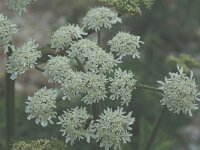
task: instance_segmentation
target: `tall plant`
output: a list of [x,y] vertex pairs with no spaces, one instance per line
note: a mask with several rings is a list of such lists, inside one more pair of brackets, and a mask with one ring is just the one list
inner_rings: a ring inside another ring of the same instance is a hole
[[[139,59],[141,54],[140,49],[141,45],[145,43],[139,38],[141,37],[131,33],[120,31],[111,39],[108,42],[109,49],[106,50],[101,47],[101,34],[102,28],[111,29],[114,24],[122,23],[121,15],[130,15],[141,14],[140,6],[144,5],[149,8],[152,4],[154,0],[99,0],[113,8],[103,7],[97,7],[89,10],[83,19],[83,27],[69,23],[56,30],[53,34],[50,42],[51,48],[55,50],[56,56],[50,56],[44,68],[40,68],[36,61],[43,56],[38,49],[39,46],[35,40],[30,40],[21,47],[17,48],[12,44],[12,35],[17,33],[16,25],[12,24],[10,20],[0,14],[0,44],[4,47],[5,51],[8,55],[8,59],[6,67],[7,75],[10,79],[6,78],[7,84],[6,95],[10,92],[12,96],[6,96],[7,108],[8,120],[7,125],[8,129],[7,135],[9,140],[14,136],[14,127],[9,124],[13,124],[14,116],[14,107],[9,108],[10,104],[14,102],[14,90],[10,91],[14,86],[13,80],[30,68],[38,69],[47,78],[50,83],[56,82],[62,85],[60,89],[63,101],[72,100],[77,96],[84,103],[85,107],[76,107],[71,109],[63,110],[62,114],[56,113],[56,105],[60,96],[57,90],[44,87],[39,90],[32,96],[27,98],[25,111],[29,120],[34,119],[36,124],[46,127],[49,124],[60,125],[60,131],[65,138],[65,142],[73,144],[78,140],[86,140],[89,144],[93,139],[98,147],[102,147],[107,150],[113,147],[116,149],[121,147],[121,145],[131,141],[132,134],[131,130],[135,120],[133,113],[124,111],[129,106],[132,99],[132,92],[136,89],[145,89],[160,93],[164,98],[160,101],[163,108],[156,122],[153,130],[145,147],[145,150],[149,150],[155,138],[164,115],[167,109],[178,114],[181,112],[192,116],[192,111],[198,109],[195,102],[199,100],[197,87],[192,71],[189,77],[184,73],[182,67],[177,66],[178,72],[174,73],[169,72],[169,78],[165,77],[165,81],[157,81],[160,85],[159,88],[146,85],[142,85],[136,80],[135,75],[131,70],[126,70],[120,67],[125,57],[129,57],[132,59]],[[18,11],[20,14],[26,10],[26,7],[32,0],[4,0],[9,8]],[[116,109],[111,106],[107,106],[106,110],[101,110],[102,103],[109,100],[118,101],[119,105]],[[97,40],[93,42],[88,36],[92,33],[96,33]]]

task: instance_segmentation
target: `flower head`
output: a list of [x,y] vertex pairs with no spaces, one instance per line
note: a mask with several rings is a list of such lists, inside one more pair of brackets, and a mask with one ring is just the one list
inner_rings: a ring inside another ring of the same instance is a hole
[[26,43],[20,48],[15,49],[12,54],[9,58],[6,67],[7,72],[11,74],[11,79],[14,80],[19,75],[17,74],[22,74],[27,70],[30,68],[34,68],[36,63],[37,59],[41,57],[41,53],[42,52],[38,51],[37,52],[38,44],[35,43],[35,40],[31,40]]
[[80,140],[86,138],[88,143],[90,142],[90,137],[93,137],[93,133],[94,131],[90,126],[91,121],[90,123],[89,121],[89,127],[86,127],[88,122],[92,117],[92,116],[88,114],[85,107],[83,108],[79,108],[77,107],[71,110],[64,111],[64,113],[63,115],[58,117],[59,121],[60,122],[56,123],[61,125],[61,130],[60,130],[63,134],[61,135],[65,136],[66,140],[65,141],[67,144],[70,140],[71,141],[71,145],[74,144],[75,140]]
[[64,96],[63,97],[64,101],[66,99],[70,100],[74,97],[84,92],[86,90],[84,89],[85,87],[83,80],[84,73],[80,72],[76,72],[76,73],[74,72],[71,76],[71,77],[64,80],[61,84],[61,91],[62,91]]
[[68,52],[68,56],[72,59],[76,58],[83,64],[85,64],[84,68],[85,66],[86,71],[91,71],[91,72],[100,74],[103,73],[103,74],[112,72],[113,69],[119,61],[114,59],[114,58],[113,54],[109,53],[107,53],[100,47],[94,42],[89,40],[90,39],[82,39],[70,46],[70,51]]
[[132,95],[132,91],[136,88],[136,81],[138,80],[135,80],[132,72],[130,71],[123,71],[119,68],[118,70],[115,70],[114,77],[109,79],[111,83],[109,87],[111,94],[110,99],[113,100],[121,98],[121,104],[124,105],[128,105],[131,100]]
[[111,47],[111,51],[117,53],[115,54],[121,58],[124,56],[128,55],[132,55],[133,58],[138,57],[136,58],[140,58],[139,54],[141,53],[138,52],[138,48],[140,48],[140,43],[144,44],[142,43],[144,42],[140,41],[140,36],[135,36],[128,33],[123,32],[119,32],[113,39],[108,42],[108,43]]
[[92,52],[102,49],[97,45],[98,44],[88,39],[82,39],[76,42],[70,47],[70,51],[68,51],[68,55],[71,59],[78,58],[81,63],[83,63],[88,59],[88,55]]
[[0,46],[4,46],[5,50],[5,53],[8,52],[8,46],[10,46],[10,44],[9,44],[12,40],[12,35],[17,33],[19,31],[16,29],[16,25],[14,24],[12,24],[12,22],[1,14],[0,15]]
[[132,134],[128,132],[132,129],[130,125],[131,125],[134,123],[135,119],[131,117],[132,113],[131,111],[126,117],[125,112],[123,112],[123,108],[118,108],[118,109],[114,111],[112,109],[106,108],[108,109],[103,111],[105,112],[100,115],[100,119],[98,119],[96,124],[94,125],[96,130],[96,135],[97,141],[101,142],[100,143],[100,147],[105,147],[105,150],[109,150],[109,148],[113,146],[116,148],[120,147],[120,144],[124,144],[131,141],[130,138],[132,135]]
[[70,78],[72,74],[72,69],[70,67],[70,63],[68,58],[64,56],[56,56],[54,57],[50,56],[50,58],[47,63],[45,67],[45,70],[43,74],[47,77],[49,82],[53,82],[55,81],[59,83],[63,82],[66,78]]
[[56,30],[52,36],[51,41],[51,48],[54,48],[58,50],[61,49],[63,50],[65,47],[70,46],[73,42],[73,40],[82,38],[83,35],[87,35],[87,33],[85,33],[77,24],[76,26],[74,25],[68,24],[70,25],[68,25],[61,27],[57,30]]
[[85,64],[85,67],[87,71],[91,71],[91,72],[99,74],[99,73],[101,74],[110,73],[112,72],[114,67],[118,65],[116,64],[120,62],[119,61],[114,59],[114,57],[112,53],[107,53],[101,49],[99,49],[99,50],[88,53],[88,59]]
[[193,78],[193,72],[191,72],[190,77],[186,76],[187,75],[183,73],[183,68],[179,68],[178,66],[178,72],[176,73],[169,73],[170,77],[168,78],[166,77],[164,82],[162,81],[157,81],[162,85],[158,88],[162,90],[163,90],[164,94],[163,96],[164,96],[161,102],[162,105],[166,105],[170,111],[172,111],[176,113],[178,113],[181,111],[186,114],[188,112],[190,116],[192,116],[192,112],[190,111],[198,109],[197,104],[195,104],[196,99],[197,100],[199,101],[200,100],[198,97],[200,94],[197,89],[197,86],[195,81]]
[[92,104],[98,102],[102,100],[105,100],[107,92],[106,90],[106,86],[107,80],[105,76],[103,75],[99,75],[91,73],[87,73],[83,76],[83,80],[85,85],[84,92],[87,95],[81,100],[83,101],[87,104]]
[[25,112],[29,114],[27,118],[28,118],[28,120],[35,118],[36,119],[35,122],[36,124],[40,124],[44,127],[48,125],[48,123],[49,121],[52,125],[53,123],[52,118],[55,118],[57,113],[55,111],[56,105],[56,101],[57,93],[56,91],[51,89],[47,89],[46,86],[35,93],[33,97],[28,97],[28,99],[26,103],[27,105],[25,111]]
[[[11,9],[19,12],[20,16],[23,11],[26,12],[27,10],[26,11],[26,6],[30,4],[32,0],[5,0],[7,5],[8,5],[9,9]],[[37,0],[33,0],[35,1]]]
[[98,8],[94,8],[87,12],[86,16],[83,19],[84,28],[85,27],[87,27],[87,29],[91,29],[97,31],[98,31],[103,27],[111,29],[112,25],[118,23],[116,22],[121,22],[121,20],[118,16],[118,14],[114,11],[108,8],[104,7],[96,7]]

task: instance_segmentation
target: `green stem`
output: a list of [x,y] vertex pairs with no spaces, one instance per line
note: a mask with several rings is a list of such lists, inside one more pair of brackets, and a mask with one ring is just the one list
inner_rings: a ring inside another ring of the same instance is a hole
[[[14,138],[15,134],[15,81],[10,79],[11,74],[10,74],[6,72],[5,77],[5,98],[6,114],[6,138],[7,146],[9,149],[11,141]],[[7,54],[7,60],[8,58],[8,57],[12,55],[12,51],[10,47],[9,50],[9,52]]]
[[[94,119],[95,121],[98,117],[100,110],[100,104],[98,103],[93,103],[92,106],[92,110]],[[100,29],[97,33],[97,37],[98,45],[100,45],[101,39],[101,32]],[[98,110],[99,110],[99,111],[98,112]]]
[[86,73],[85,69],[79,59],[77,57],[75,58],[79,66],[81,71],[85,73]]
[[[94,120],[96,120],[98,118],[98,114],[97,110],[98,106],[97,103],[94,103],[94,105],[93,103],[91,107]],[[82,64],[78,58],[75,58],[82,72],[86,73],[85,69]]]
[[41,72],[44,72],[45,70],[37,66],[35,66],[35,69]]
[[97,109],[98,111],[99,105],[98,107],[98,103],[93,103],[92,106],[92,112],[94,120],[98,119],[98,114],[99,116]]
[[98,45],[102,44],[101,43],[101,39],[100,41],[101,37],[101,33],[100,29],[97,33],[98,37],[97,39],[98,41]]
[[152,86],[145,85],[139,84],[141,85],[136,85],[137,88],[140,88],[154,91],[161,92],[162,92],[162,90],[154,87]]
[[150,149],[153,144],[157,134],[160,128],[162,121],[164,118],[164,116],[166,112],[167,108],[165,107],[163,107],[157,119],[153,128],[153,130],[149,137],[149,138],[145,147],[144,150],[150,150]]

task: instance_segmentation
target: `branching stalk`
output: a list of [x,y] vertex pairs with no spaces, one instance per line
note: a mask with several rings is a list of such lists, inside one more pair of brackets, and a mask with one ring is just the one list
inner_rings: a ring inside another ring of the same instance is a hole
[[152,86],[139,84],[135,86],[138,88],[140,88],[154,91],[161,92],[162,92],[162,90],[154,87]]
[[[14,138],[15,134],[15,81],[10,79],[11,76],[12,75],[6,72],[5,75],[5,99],[6,115],[6,137],[7,147],[9,148],[11,143],[10,143],[13,138]],[[7,54],[7,58],[12,55],[12,51],[10,47],[9,46],[9,50]]]

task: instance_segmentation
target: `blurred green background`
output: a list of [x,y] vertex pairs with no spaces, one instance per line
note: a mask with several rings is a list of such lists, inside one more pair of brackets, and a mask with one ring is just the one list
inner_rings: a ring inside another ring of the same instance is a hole
[[[199,69],[200,49],[200,0],[156,0],[151,10],[144,10],[142,16],[123,17],[123,24],[116,25],[110,30],[103,30],[102,37],[103,42],[102,46],[106,48],[106,41],[110,40],[118,31],[126,31],[141,36],[141,40],[146,43],[140,48],[142,55],[141,59],[132,59],[128,57],[124,60],[123,67],[134,72],[139,82],[158,87],[157,80],[163,80],[169,71],[176,71],[176,62],[188,69],[192,69],[195,75],[197,84],[200,84],[200,73]],[[0,12],[6,14],[14,20],[19,26],[21,31],[19,35],[15,37],[15,44],[20,45],[28,38],[37,38],[41,46],[49,43],[52,32],[60,26],[67,22],[72,23],[77,23],[81,24],[81,19],[91,7],[102,5],[95,0],[40,0],[30,6],[27,14],[22,15],[21,17],[10,11],[4,6],[3,2],[0,2],[1,9]],[[152,150],[200,150],[200,114],[197,110],[192,118],[181,114],[179,116],[168,111],[163,120],[162,126],[153,146]],[[32,95],[35,91],[48,83],[37,70],[32,70],[27,72],[18,79],[16,85],[16,109],[15,113],[16,119],[16,138],[13,140],[23,140],[56,137],[64,141],[64,139],[59,131],[59,127],[50,124],[46,129],[36,125],[33,120],[29,121],[26,119],[25,108],[25,101],[28,95]],[[155,119],[159,115],[161,108],[159,101],[162,97],[154,92],[140,89],[136,89],[133,93],[132,101],[129,107],[126,108],[126,111],[132,111],[136,119],[133,132],[132,142],[123,146],[121,150],[142,150],[151,132]],[[5,118],[4,85],[5,56],[1,50],[0,55],[0,133],[0,149],[5,149]],[[80,106],[84,104],[77,99],[73,101],[58,101],[59,106],[58,111],[76,106]],[[67,150],[84,150],[91,149],[91,146],[85,142],[78,142],[73,146],[68,146]],[[107,101],[106,105],[116,108],[118,104],[113,101]],[[49,86],[58,87],[58,85],[47,85]],[[95,35],[90,36],[95,38]]]

